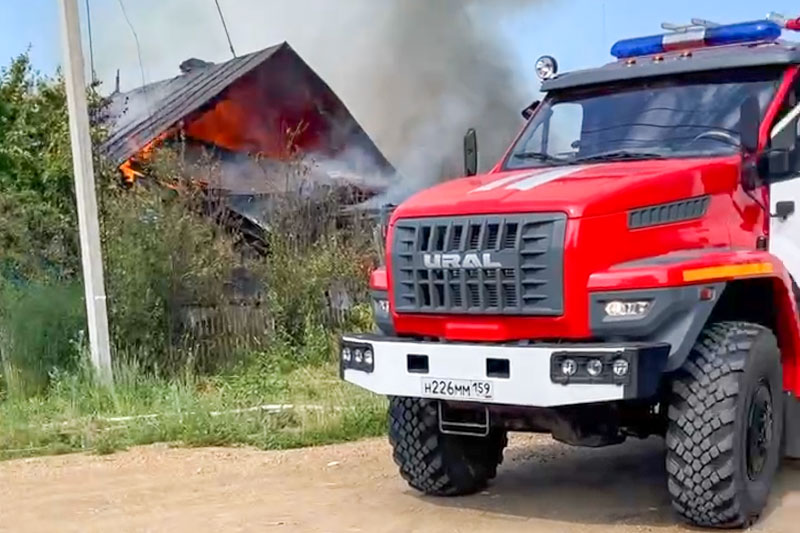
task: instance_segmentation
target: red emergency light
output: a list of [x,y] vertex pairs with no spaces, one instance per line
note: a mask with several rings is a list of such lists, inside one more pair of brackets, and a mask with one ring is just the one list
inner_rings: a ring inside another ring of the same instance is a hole
[[800,17],[793,19],[788,19],[780,14],[775,13],[771,13],[767,16],[769,20],[777,24],[783,28],[787,30],[794,31],[800,31]]

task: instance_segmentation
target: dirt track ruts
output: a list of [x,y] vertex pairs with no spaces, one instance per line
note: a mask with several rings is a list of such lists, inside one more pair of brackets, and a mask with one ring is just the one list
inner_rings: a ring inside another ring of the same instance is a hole
[[[420,497],[399,479],[384,439],[310,449],[270,452],[247,449],[184,449],[153,445],[107,456],[76,455],[18,460],[0,463],[0,531],[91,531],[120,533],[128,531],[203,532],[254,531],[353,532],[505,532],[684,531],[669,507],[665,488],[662,443],[656,439],[599,450],[569,448],[542,436],[515,436],[497,479],[486,492],[468,498],[442,499]],[[767,512],[755,529],[777,533],[800,532],[800,463],[786,462]]]

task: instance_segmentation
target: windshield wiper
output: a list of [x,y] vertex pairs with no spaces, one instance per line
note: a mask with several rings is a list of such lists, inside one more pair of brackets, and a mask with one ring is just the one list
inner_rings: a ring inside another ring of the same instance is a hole
[[522,152],[513,154],[513,157],[519,159],[532,159],[540,161],[549,162],[562,163],[566,163],[569,161],[566,159],[551,155],[543,152],[538,152],[532,151],[530,152]]
[[615,150],[577,158],[573,162],[606,161],[640,160],[646,159],[663,159],[666,157],[662,154],[651,152],[643,152],[624,150]]

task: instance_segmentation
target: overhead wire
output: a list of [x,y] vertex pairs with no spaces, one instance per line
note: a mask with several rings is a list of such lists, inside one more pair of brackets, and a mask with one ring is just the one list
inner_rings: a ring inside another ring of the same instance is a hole
[[216,5],[216,6],[229,46],[234,59],[237,57],[227,25],[223,12],[220,5],[219,0],[214,0]]
[[142,88],[145,93],[145,99],[149,115],[152,119],[152,110],[148,92],[144,66],[141,51],[141,45],[138,34],[129,16],[122,0],[117,0],[126,22],[130,29],[135,41],[139,66],[141,77]]
[[87,16],[87,25],[88,35],[89,53],[90,59],[91,79],[93,85],[97,80],[94,59],[93,34],[92,29],[92,24],[90,4],[90,0],[86,0],[85,5]]

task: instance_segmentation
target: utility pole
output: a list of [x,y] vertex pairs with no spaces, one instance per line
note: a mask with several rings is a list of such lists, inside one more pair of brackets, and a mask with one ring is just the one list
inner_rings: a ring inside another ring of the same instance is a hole
[[80,239],[81,253],[91,358],[99,379],[105,384],[111,385],[113,381],[111,363],[106,300],[92,153],[79,15],[77,0],[57,0],[61,6],[62,41],[64,56],[64,68],[68,106]]

